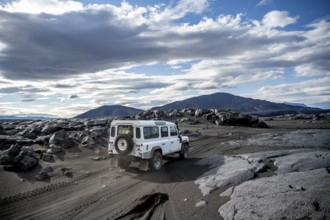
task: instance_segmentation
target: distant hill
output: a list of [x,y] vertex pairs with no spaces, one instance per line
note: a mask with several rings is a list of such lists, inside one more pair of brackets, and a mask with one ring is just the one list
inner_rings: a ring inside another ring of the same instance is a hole
[[283,104],[294,106],[307,107],[309,107],[303,103],[296,103],[284,102]]
[[25,120],[23,121],[30,120],[48,120],[59,119],[54,117],[37,116],[19,116],[13,115],[9,115],[7,116],[0,116],[0,121],[21,121]]
[[144,110],[142,110],[133,108],[119,105],[113,105],[111,106],[102,106],[95,109],[90,110],[86,112],[76,116],[73,118],[88,118],[107,117],[126,116],[130,116],[135,115],[142,111]]
[[153,108],[154,111],[155,109],[162,110],[168,110],[188,108],[204,108],[225,109],[229,109],[235,111],[241,112],[246,114],[265,115],[269,116],[274,115],[290,114],[305,113],[318,113],[323,111],[322,109],[306,107],[302,106],[297,106],[289,105],[281,103],[276,103],[263,100],[248,98],[237,96],[227,93],[214,93],[216,94],[204,95],[200,96],[191,98],[185,100],[173,102],[165,105]]

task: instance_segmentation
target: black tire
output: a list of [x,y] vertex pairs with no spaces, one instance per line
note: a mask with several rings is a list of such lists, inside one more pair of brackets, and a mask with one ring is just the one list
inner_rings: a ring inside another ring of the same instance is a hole
[[149,166],[150,170],[155,171],[160,170],[162,166],[163,161],[162,158],[162,153],[161,155],[160,151],[155,151],[153,154],[152,158],[150,159],[149,160]]
[[123,169],[127,169],[129,167],[130,163],[130,161],[122,160],[123,159],[118,159],[118,167],[122,168]]
[[133,140],[131,136],[127,135],[119,135],[115,140],[115,148],[118,153],[118,154],[123,155],[129,154],[133,149]]
[[179,158],[183,160],[188,158],[189,156],[189,145],[188,144],[184,144],[183,147],[182,152],[181,150],[179,157],[181,157]]

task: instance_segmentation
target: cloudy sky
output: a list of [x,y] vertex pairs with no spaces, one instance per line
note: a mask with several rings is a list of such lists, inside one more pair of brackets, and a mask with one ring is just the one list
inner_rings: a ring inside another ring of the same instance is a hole
[[326,0],[176,0],[169,1],[161,0],[146,1],[138,0],[126,1],[82,0],[0,0],[0,115],[49,115],[63,117],[71,117],[90,109],[105,105],[119,104],[144,109],[199,95],[221,92],[278,102],[291,102],[304,103],[312,107],[330,108],[330,1]]

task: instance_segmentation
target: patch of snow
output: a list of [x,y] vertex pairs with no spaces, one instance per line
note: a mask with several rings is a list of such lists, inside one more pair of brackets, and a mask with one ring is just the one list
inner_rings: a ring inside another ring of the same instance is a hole
[[267,147],[272,146],[287,148],[293,147],[296,148],[298,147],[303,148],[326,148],[330,149],[330,129],[307,129],[305,130],[300,130],[288,132],[270,133],[260,134],[246,140],[239,140],[231,141],[222,144],[228,144],[232,146],[238,146],[242,147],[247,146],[262,146]]
[[317,219],[326,219],[330,217],[330,210],[329,206],[330,202],[330,174],[324,169],[311,170],[313,171],[286,173],[271,177],[252,180],[243,183],[233,189],[229,189],[220,195],[225,196],[231,195],[231,200],[220,207],[218,211],[225,220],[230,219]]
[[251,163],[241,158],[237,157],[233,157],[218,155],[213,156],[209,157],[199,160],[195,165],[210,165],[211,169],[195,180],[195,183],[198,184],[201,191],[204,196],[209,194],[211,192],[222,186],[232,185],[236,185],[253,178],[255,174],[256,170],[260,169],[262,165],[258,163]]

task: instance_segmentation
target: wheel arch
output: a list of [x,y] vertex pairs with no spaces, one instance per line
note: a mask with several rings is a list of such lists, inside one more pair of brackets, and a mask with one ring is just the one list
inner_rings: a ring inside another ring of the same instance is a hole
[[161,154],[162,155],[163,155],[163,151],[161,147],[159,146],[155,146],[157,147],[153,147],[151,153],[151,157],[153,155],[155,151],[159,151]]

